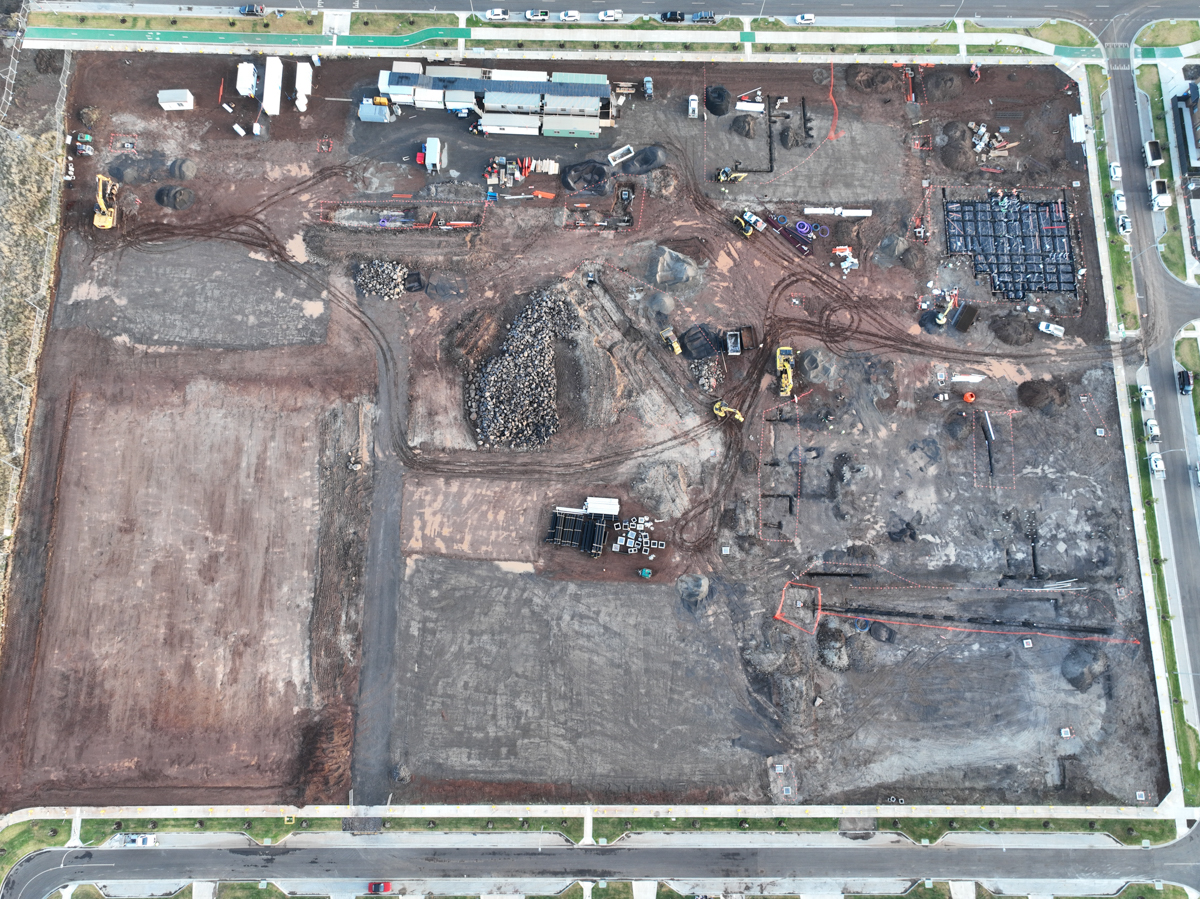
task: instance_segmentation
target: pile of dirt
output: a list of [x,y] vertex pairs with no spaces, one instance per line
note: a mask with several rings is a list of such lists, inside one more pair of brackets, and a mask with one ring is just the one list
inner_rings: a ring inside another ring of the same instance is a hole
[[783,127],[780,132],[780,142],[782,147],[786,149],[794,149],[801,146],[804,142],[805,138],[802,127],[789,124]]
[[727,114],[734,108],[734,98],[723,85],[714,85],[706,90],[705,106],[708,111],[716,116],[722,116]]
[[960,141],[969,139],[970,135],[970,131],[963,122],[955,121],[950,121],[943,126],[943,135],[951,141]]
[[756,135],[756,117],[748,114],[744,114],[736,117],[732,120],[731,127],[731,132],[749,139],[753,139]]
[[1184,66],[1182,70],[1183,76],[1187,81],[1200,81],[1200,65],[1193,64],[1189,64]]
[[191,207],[195,201],[195,194],[191,189],[169,185],[161,188],[156,192],[155,197],[157,203],[165,208],[181,211]]
[[1037,327],[1026,317],[1016,313],[992,319],[989,323],[989,328],[999,341],[1011,346],[1023,346],[1032,342],[1037,334]]
[[1019,385],[1017,393],[1019,403],[1024,407],[1038,410],[1048,413],[1052,412],[1054,408],[1066,405],[1071,391],[1065,380],[1058,378],[1051,379],[1026,381]]
[[1105,652],[1093,644],[1077,643],[1063,660],[1060,670],[1066,680],[1081,693],[1086,693],[1097,678],[1105,673],[1109,667],[1109,661]]
[[842,630],[827,617],[823,617],[819,626],[817,636],[818,657],[822,665],[831,670],[839,672],[846,671],[849,667],[849,661],[846,637]]
[[688,496],[688,483],[685,470],[681,464],[659,461],[643,463],[635,479],[631,482],[630,489],[652,515],[661,519],[678,519],[689,509]]
[[532,293],[528,304],[509,328],[509,334],[497,353],[471,374],[466,386],[466,405],[470,421],[474,423],[478,445],[518,448],[536,448],[544,445],[558,429],[557,382],[554,366],[554,342],[567,338],[578,325],[577,310],[560,287]]
[[797,372],[806,382],[814,384],[827,383],[833,378],[834,368],[834,357],[824,347],[816,346],[805,350],[799,355]]
[[59,51],[48,49],[39,49],[35,56],[35,67],[37,72],[41,74],[51,74],[58,75],[62,73],[64,55],[63,51]]
[[718,363],[718,358],[715,354],[711,357],[704,359],[695,359],[689,362],[688,369],[693,381],[704,391],[711,392],[725,382],[725,368]]
[[684,606],[694,612],[701,611],[709,597],[710,583],[706,576],[698,574],[686,574],[680,576],[676,582],[676,590]]
[[621,174],[632,175],[643,175],[661,167],[666,164],[668,157],[666,152],[663,148],[656,146],[650,146],[638,151],[633,157],[621,164],[620,168]]
[[596,196],[605,196],[611,193],[613,189],[611,178],[614,170],[607,163],[594,160],[587,160],[565,167],[562,172],[562,182],[565,188],[575,193]]
[[876,66],[852,65],[847,68],[846,73],[847,82],[859,91],[866,93],[885,93],[894,90],[900,83],[896,70],[890,67]]
[[96,107],[89,106],[81,110],[79,114],[79,119],[85,127],[91,128],[98,124],[102,117],[101,110]]
[[172,161],[168,168],[168,172],[173,179],[183,181],[190,180],[196,176],[197,172],[197,165],[193,160],[185,158],[179,158]]
[[690,282],[698,273],[697,264],[690,258],[665,247],[659,246],[652,252],[647,271],[647,279],[649,283],[667,287]]
[[971,131],[960,121],[950,121],[943,127],[941,136],[944,140],[939,139],[940,157],[943,165],[949,170],[958,172],[973,170],[976,166],[976,157],[971,142]]
[[927,102],[942,102],[956,98],[963,93],[965,80],[960,74],[939,67],[936,71],[923,77],[922,88]]

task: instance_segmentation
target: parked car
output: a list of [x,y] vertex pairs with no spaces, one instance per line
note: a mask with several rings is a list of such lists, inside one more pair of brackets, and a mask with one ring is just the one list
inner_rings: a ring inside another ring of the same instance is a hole
[[693,14],[692,19],[692,24],[712,24],[716,22],[716,17],[715,12],[709,11],[701,11]]
[[685,13],[681,11],[668,11],[660,14],[660,20],[664,23],[683,23],[685,20]]
[[620,22],[623,16],[623,11],[618,9],[600,11],[598,15],[599,21],[604,22]]
[[391,889],[391,882],[373,882],[368,884],[368,893],[373,894],[383,894],[389,892]]
[[653,100],[653,79],[649,76],[645,76],[643,83],[643,93],[646,100]]
[[1125,195],[1122,191],[1116,191],[1113,195],[1113,203],[1114,209],[1118,214],[1127,212],[1127,205]]
[[559,16],[560,22],[580,22],[580,12],[577,10],[568,10],[560,12]]
[[93,139],[92,135],[88,133],[81,133],[76,134],[76,141],[91,143]]
[[1155,452],[1149,454],[1148,460],[1150,469],[1153,476],[1158,479],[1162,480],[1166,480],[1166,471],[1163,459],[1160,453]]
[[698,95],[693,94],[688,97],[688,116],[690,119],[694,119],[698,118]]
[[1120,181],[1122,178],[1122,170],[1120,164],[1113,163],[1115,164],[1110,164],[1109,168],[1110,180],[1114,182]]
[[1130,234],[1132,229],[1130,218],[1126,215],[1120,215],[1117,220],[1117,226],[1118,234],[1122,236],[1126,236]]
[[124,845],[128,847],[152,847],[158,844],[157,837],[152,834],[126,834],[124,840]]
[[1144,421],[1146,435],[1147,441],[1156,443],[1160,441],[1161,437],[1160,429],[1156,419],[1151,418]]
[[510,16],[509,10],[497,8],[488,10],[484,14],[485,20],[490,21],[508,21]]
[[90,156],[94,155],[95,151],[91,145],[85,144],[77,144],[75,147],[75,151],[78,155],[85,156]]
[[1188,370],[1180,370],[1177,374],[1179,389],[1181,395],[1190,395],[1193,389],[1194,379],[1193,373]]
[[1065,337],[1065,330],[1062,326],[1054,324],[1050,322],[1043,321],[1038,324],[1038,327],[1041,332],[1049,334],[1061,339]]
[[1155,410],[1155,399],[1153,389],[1147,385],[1142,385],[1140,388],[1140,394],[1141,404],[1144,410],[1151,411]]
[[525,17],[528,21],[535,22],[541,22],[548,21],[550,17],[550,12],[547,10],[526,10]]
[[796,16],[796,24],[802,26],[815,24],[815,14],[801,14]]

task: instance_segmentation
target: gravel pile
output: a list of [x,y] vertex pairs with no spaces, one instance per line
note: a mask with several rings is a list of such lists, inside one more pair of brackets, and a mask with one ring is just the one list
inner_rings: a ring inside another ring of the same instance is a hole
[[701,360],[694,360],[689,363],[689,370],[694,380],[701,389],[712,390],[724,382],[725,378],[725,372],[717,357]]
[[409,270],[402,263],[377,260],[372,260],[361,265],[355,279],[355,285],[362,293],[378,295],[384,299],[399,299],[406,292],[405,283]]
[[469,378],[466,389],[467,410],[480,446],[503,446],[520,449],[541,447],[558,430],[559,422],[556,406],[557,384],[554,368],[554,341],[569,336],[578,324],[577,310],[560,289],[533,292],[528,304],[509,328],[509,334],[496,355],[490,358]]

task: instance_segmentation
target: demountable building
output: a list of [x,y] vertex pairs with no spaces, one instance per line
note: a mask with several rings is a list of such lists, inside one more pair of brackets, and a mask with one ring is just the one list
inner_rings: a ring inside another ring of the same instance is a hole
[[258,74],[256,66],[250,62],[244,62],[237,65],[236,88],[237,92],[240,96],[253,98],[257,95],[258,83]]
[[269,116],[275,116],[279,114],[281,97],[283,68],[281,59],[277,57],[267,57],[265,64],[265,71],[262,103],[263,111]]
[[298,112],[306,112],[308,99],[312,92],[313,69],[311,63],[298,61],[295,78],[295,100]]
[[190,91],[183,89],[171,89],[167,90],[159,90],[157,96],[159,105],[164,110],[190,110],[194,108],[194,99]]

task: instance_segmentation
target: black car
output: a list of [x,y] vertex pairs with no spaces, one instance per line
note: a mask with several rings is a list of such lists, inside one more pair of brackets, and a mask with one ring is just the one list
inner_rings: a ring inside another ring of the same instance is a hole
[[681,23],[685,22],[685,13],[681,11],[668,11],[660,14],[660,20],[664,23]]
[[1191,394],[1193,389],[1194,377],[1192,372],[1188,370],[1180,370],[1178,373],[1178,384],[1181,395],[1187,395]]

